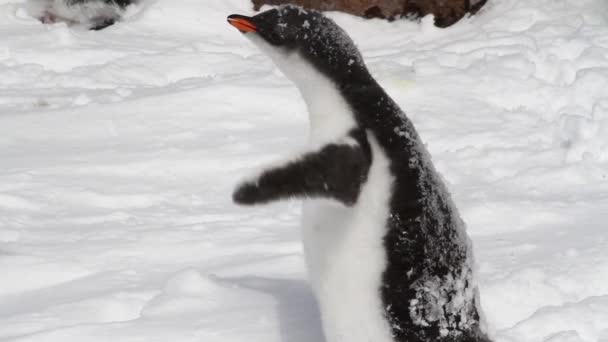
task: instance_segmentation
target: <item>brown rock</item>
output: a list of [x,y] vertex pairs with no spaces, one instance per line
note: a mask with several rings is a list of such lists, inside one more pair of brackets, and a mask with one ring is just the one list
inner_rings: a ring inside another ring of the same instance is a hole
[[459,20],[468,13],[474,14],[485,4],[487,0],[252,0],[254,5],[254,10],[259,10],[261,6],[265,4],[272,5],[293,4],[302,6],[308,8],[324,11],[340,11],[368,18],[382,18],[393,20],[402,17],[412,17],[416,18],[431,14],[435,15],[435,25],[441,27],[446,27],[451,25]]

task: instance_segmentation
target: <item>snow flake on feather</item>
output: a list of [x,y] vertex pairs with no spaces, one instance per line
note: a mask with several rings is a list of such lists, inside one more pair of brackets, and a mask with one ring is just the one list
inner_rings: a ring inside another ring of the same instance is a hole
[[399,127],[395,127],[394,129],[394,133],[401,137],[405,137],[407,139],[411,139],[410,133],[406,130],[403,129]]
[[282,15],[284,12],[295,8],[296,9],[298,10],[298,15],[308,15],[309,11],[300,6],[298,6],[291,4],[286,4],[278,6],[279,14],[280,15]]
[[456,336],[467,330],[473,329],[477,322],[474,316],[475,310],[474,306],[475,298],[475,291],[468,280],[472,275],[471,269],[464,269],[456,278],[452,273],[442,278],[436,276],[424,278],[411,286],[416,289],[416,298],[411,300],[409,308],[411,320],[415,324],[423,327],[436,326],[439,330],[441,336]]

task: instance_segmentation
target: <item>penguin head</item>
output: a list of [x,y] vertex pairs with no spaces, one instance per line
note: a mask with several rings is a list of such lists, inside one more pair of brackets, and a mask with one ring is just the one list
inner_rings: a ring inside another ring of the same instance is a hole
[[251,17],[235,14],[228,17],[228,22],[239,30],[265,53],[270,56],[285,75],[296,83],[300,83],[306,80],[307,74],[306,69],[311,67],[338,84],[355,82],[359,79],[367,79],[368,74],[359,51],[349,36],[333,21],[317,11],[304,9],[300,7],[286,4]]

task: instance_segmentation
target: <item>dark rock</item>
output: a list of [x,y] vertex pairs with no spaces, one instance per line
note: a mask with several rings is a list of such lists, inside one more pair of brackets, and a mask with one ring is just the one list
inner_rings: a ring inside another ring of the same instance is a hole
[[468,13],[474,14],[485,4],[487,0],[252,0],[254,5],[254,10],[259,10],[261,6],[265,4],[272,5],[293,4],[308,8],[324,11],[340,11],[368,18],[382,18],[392,20],[402,17],[407,17],[418,18],[430,14],[435,15],[435,24],[439,27],[446,27],[452,25]]

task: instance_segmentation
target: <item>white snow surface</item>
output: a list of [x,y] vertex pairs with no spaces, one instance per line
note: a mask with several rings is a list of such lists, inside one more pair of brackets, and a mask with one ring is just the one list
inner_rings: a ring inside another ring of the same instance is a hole
[[[27,15],[23,0],[0,0],[0,341],[186,341],[225,342],[234,341],[301,342],[322,341],[317,308],[306,280],[299,229],[300,204],[296,202],[244,209],[231,204],[231,191],[244,175],[305,145],[308,133],[306,108],[296,88],[277,70],[273,63],[224,20],[231,13],[253,14],[249,0],[151,0],[129,10],[122,22],[98,33],[60,24],[44,25]],[[475,247],[482,304],[491,331],[497,342],[608,342],[608,2],[604,0],[491,0],[478,16],[466,19],[447,29],[434,28],[430,16],[415,22],[367,20],[336,13],[330,15],[352,35],[374,75],[413,120],[447,183],[462,214]]]

